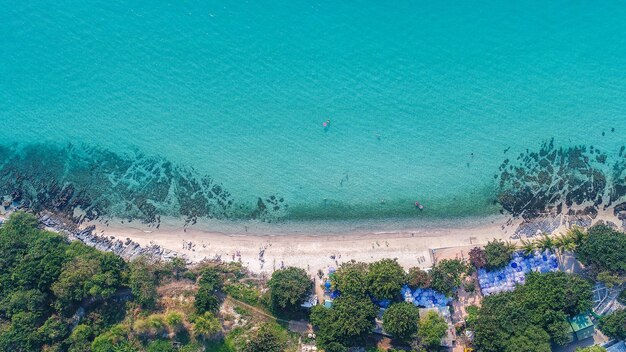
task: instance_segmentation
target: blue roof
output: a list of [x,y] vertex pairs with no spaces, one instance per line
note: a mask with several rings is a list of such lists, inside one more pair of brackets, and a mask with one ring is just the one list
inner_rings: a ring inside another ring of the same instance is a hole
[[622,341],[609,347],[606,347],[607,352],[626,352],[626,343],[623,341]]
[[419,288],[413,291],[406,285],[401,288],[401,293],[403,297],[406,302],[412,303],[417,306],[429,308],[436,307],[443,307],[447,306],[451,299],[445,296],[444,294],[432,289],[423,289]]

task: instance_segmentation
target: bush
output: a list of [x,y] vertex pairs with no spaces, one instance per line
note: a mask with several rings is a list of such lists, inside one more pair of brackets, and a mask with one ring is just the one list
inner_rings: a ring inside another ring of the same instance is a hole
[[621,340],[626,338],[626,310],[622,309],[614,312],[601,318],[599,323],[599,327],[602,332],[608,336],[615,339]]
[[603,225],[601,226],[593,226],[588,231],[588,235],[578,247],[576,253],[579,259],[586,265],[594,265],[601,271],[608,271],[614,274],[622,275],[626,274],[626,234]]
[[258,289],[255,287],[240,283],[235,283],[224,286],[224,291],[232,297],[245,303],[252,305],[257,305],[260,303],[260,299],[261,295]]
[[281,352],[285,350],[287,339],[287,332],[277,324],[263,323],[259,328],[250,338],[247,342],[242,352]]
[[196,336],[202,338],[209,338],[217,334],[221,331],[221,325],[218,319],[210,312],[205,312],[205,313],[193,319],[193,331]]

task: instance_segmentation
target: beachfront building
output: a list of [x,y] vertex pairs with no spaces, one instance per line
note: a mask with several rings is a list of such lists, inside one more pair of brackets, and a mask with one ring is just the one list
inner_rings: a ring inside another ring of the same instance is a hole
[[615,343],[611,343],[611,344],[607,346],[605,344],[604,348],[605,347],[607,352],[626,352],[626,342],[623,341],[619,341]]
[[578,341],[580,341],[588,338],[593,337],[595,331],[595,327],[588,315],[583,314],[567,319],[570,325],[573,333],[573,337]]

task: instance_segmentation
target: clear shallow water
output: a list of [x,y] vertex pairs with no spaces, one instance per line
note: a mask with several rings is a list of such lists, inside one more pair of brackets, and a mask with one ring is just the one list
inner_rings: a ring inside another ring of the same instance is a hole
[[[135,151],[161,157],[210,175],[240,202],[254,203],[258,196],[279,195],[287,199],[290,219],[354,219],[404,217],[454,217],[494,213],[494,176],[501,161],[553,137],[557,145],[585,144],[617,152],[626,131],[626,6],[618,1],[598,3],[525,1],[505,4],[494,1],[470,2],[399,2],[392,5],[368,1],[339,4],[335,1],[230,2],[96,2],[65,1],[61,3],[11,1],[0,14],[0,143],[85,143],[120,153]],[[412,205],[418,199],[427,209],[419,214]],[[321,127],[326,118],[332,121],[327,132]]]

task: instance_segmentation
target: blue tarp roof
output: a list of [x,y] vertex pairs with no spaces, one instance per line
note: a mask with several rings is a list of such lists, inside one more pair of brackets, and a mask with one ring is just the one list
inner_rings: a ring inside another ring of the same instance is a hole
[[543,252],[536,251],[531,255],[525,256],[520,253],[515,253],[509,263],[503,268],[498,270],[490,271],[483,269],[478,269],[478,280],[483,294],[488,295],[501,292],[513,290],[516,285],[525,283],[525,277],[528,272],[535,271],[543,273],[557,271],[559,265],[556,255],[547,250]]

